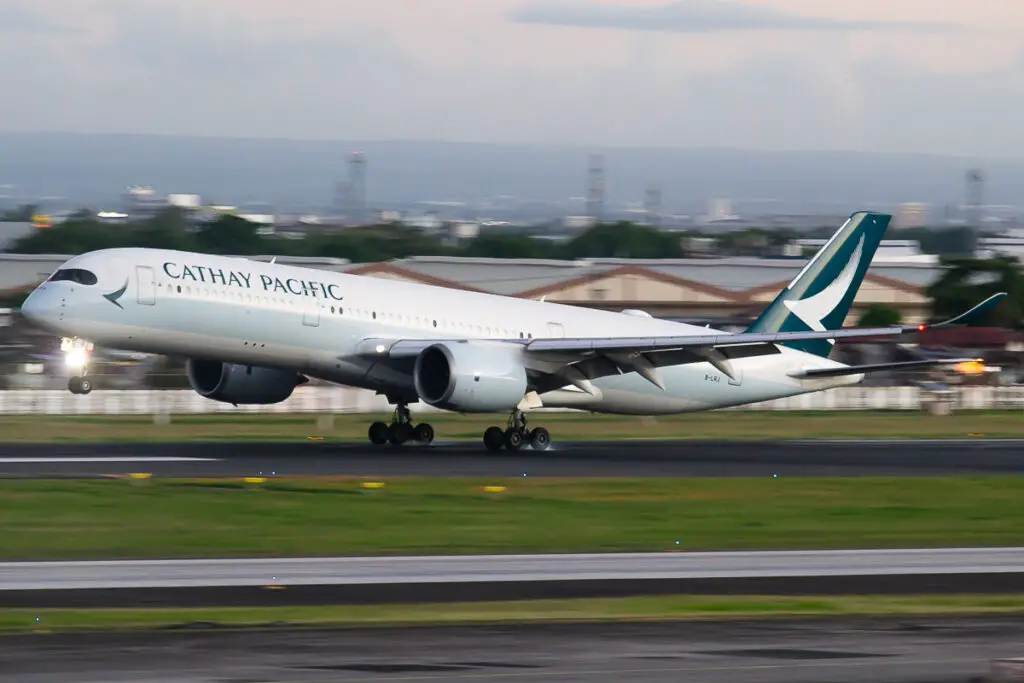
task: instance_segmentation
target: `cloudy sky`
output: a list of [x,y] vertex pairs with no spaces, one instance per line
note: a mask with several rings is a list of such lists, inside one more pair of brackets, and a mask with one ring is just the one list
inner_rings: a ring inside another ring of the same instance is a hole
[[439,139],[472,141],[778,149],[855,149],[1024,157],[1024,11],[1019,0],[337,0],[0,0],[0,131],[50,130],[347,139]]

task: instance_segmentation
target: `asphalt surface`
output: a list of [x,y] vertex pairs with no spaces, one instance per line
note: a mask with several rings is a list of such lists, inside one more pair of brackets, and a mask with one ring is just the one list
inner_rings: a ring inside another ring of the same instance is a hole
[[951,474],[1024,473],[1024,440],[957,439],[947,440],[724,441],[673,441],[583,442],[557,444],[549,451],[488,454],[476,443],[437,444],[427,447],[377,447],[361,444],[317,442],[246,443],[64,444],[0,444],[0,477],[102,477],[144,472],[157,477],[221,477],[319,475],[554,477],[623,476],[861,476],[868,475],[913,476]]
[[717,683],[975,683],[987,679],[996,660],[1024,655],[1024,621],[1017,619],[880,619],[738,622],[688,622],[351,629],[321,630],[176,631],[148,633],[0,636],[0,669],[6,682],[137,683],[299,683],[411,681],[472,681],[677,683],[681,681]]
[[43,562],[0,563],[0,607],[68,607],[250,605],[283,605],[341,603],[473,601],[684,593],[725,594],[987,593],[1024,591],[1024,548],[954,549],[805,551],[466,556]]

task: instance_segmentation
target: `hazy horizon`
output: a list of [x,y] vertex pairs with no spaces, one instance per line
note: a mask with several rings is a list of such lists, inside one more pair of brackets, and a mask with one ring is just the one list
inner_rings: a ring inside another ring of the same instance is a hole
[[303,140],[445,140],[478,143],[634,148],[857,151],[938,154],[977,159],[1024,158],[1024,128],[1016,120],[1024,105],[1024,15],[1017,0],[975,0],[970,3],[936,3],[932,0],[498,0],[66,0],[6,0],[0,4],[0,59],[0,130],[146,134]]
[[881,156],[890,155],[928,157],[963,160],[972,164],[984,162],[989,159],[1001,161],[1024,161],[1024,152],[1010,155],[978,155],[935,152],[916,152],[877,150],[864,150],[843,147],[807,149],[718,145],[608,144],[577,142],[518,142],[484,141],[454,138],[418,138],[384,137],[353,140],[343,137],[306,137],[299,135],[262,135],[198,134],[116,131],[97,133],[68,130],[48,129],[10,131],[0,129],[0,135],[19,136],[56,136],[130,138],[169,138],[234,141],[346,144],[358,151],[358,144],[438,144],[451,145],[580,150],[588,154],[600,153],[604,150],[613,150],[754,153],[840,154]]
[[[431,201],[485,201],[511,195],[527,201],[563,204],[586,193],[588,156],[594,151],[604,153],[608,203],[642,202],[648,184],[661,186],[664,210],[686,212],[703,209],[712,197],[727,197],[785,211],[800,209],[839,213],[863,208],[888,209],[899,203],[921,201],[940,207],[965,201],[964,174],[975,160],[945,155],[834,151],[760,151],[713,148],[628,147],[422,141],[323,140],[134,134],[0,133],[0,186],[13,185],[20,196],[61,196],[70,200],[116,199],[126,185],[150,185],[162,192],[196,193],[233,203],[256,202],[286,205],[329,206],[337,183],[348,178],[346,163],[351,151],[364,151],[367,159],[367,195],[370,205]],[[986,174],[984,203],[1017,205],[1024,196],[1024,160],[989,159],[982,166]]]

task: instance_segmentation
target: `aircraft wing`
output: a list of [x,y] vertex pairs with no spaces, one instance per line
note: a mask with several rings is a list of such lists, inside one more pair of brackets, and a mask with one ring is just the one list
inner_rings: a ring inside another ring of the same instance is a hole
[[[527,367],[535,377],[549,376],[553,387],[573,383],[588,391],[587,380],[613,374],[637,372],[659,387],[663,385],[655,372],[658,367],[706,361],[728,377],[735,377],[729,361],[733,359],[781,353],[778,345],[787,342],[821,339],[832,340],[892,337],[937,328],[967,324],[995,306],[1007,294],[999,292],[956,317],[933,325],[897,326],[816,331],[690,335],[679,336],[478,340],[482,343],[515,344],[524,347]],[[433,344],[444,342],[463,342],[467,339],[365,339],[359,346],[359,353],[378,358],[411,359]]]

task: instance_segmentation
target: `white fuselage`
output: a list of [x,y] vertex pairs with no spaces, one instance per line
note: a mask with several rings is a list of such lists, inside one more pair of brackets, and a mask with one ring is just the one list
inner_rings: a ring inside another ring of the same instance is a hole
[[[360,353],[358,346],[363,339],[477,339],[645,337],[723,333],[717,330],[640,316],[257,261],[240,258],[151,249],[109,249],[73,257],[62,268],[86,269],[97,277],[95,285],[63,281],[43,283],[26,301],[22,311],[30,318],[61,335],[79,337],[106,347],[287,369],[341,384],[395,394],[412,391],[412,376]],[[783,347],[780,354],[733,360],[734,378],[729,378],[705,362],[660,368],[664,390],[633,372],[595,379],[596,396],[570,387],[541,395],[545,406],[579,408],[603,413],[666,414],[752,403],[859,382],[861,375],[822,380],[796,380],[787,374],[802,369],[841,366],[833,361]]]

